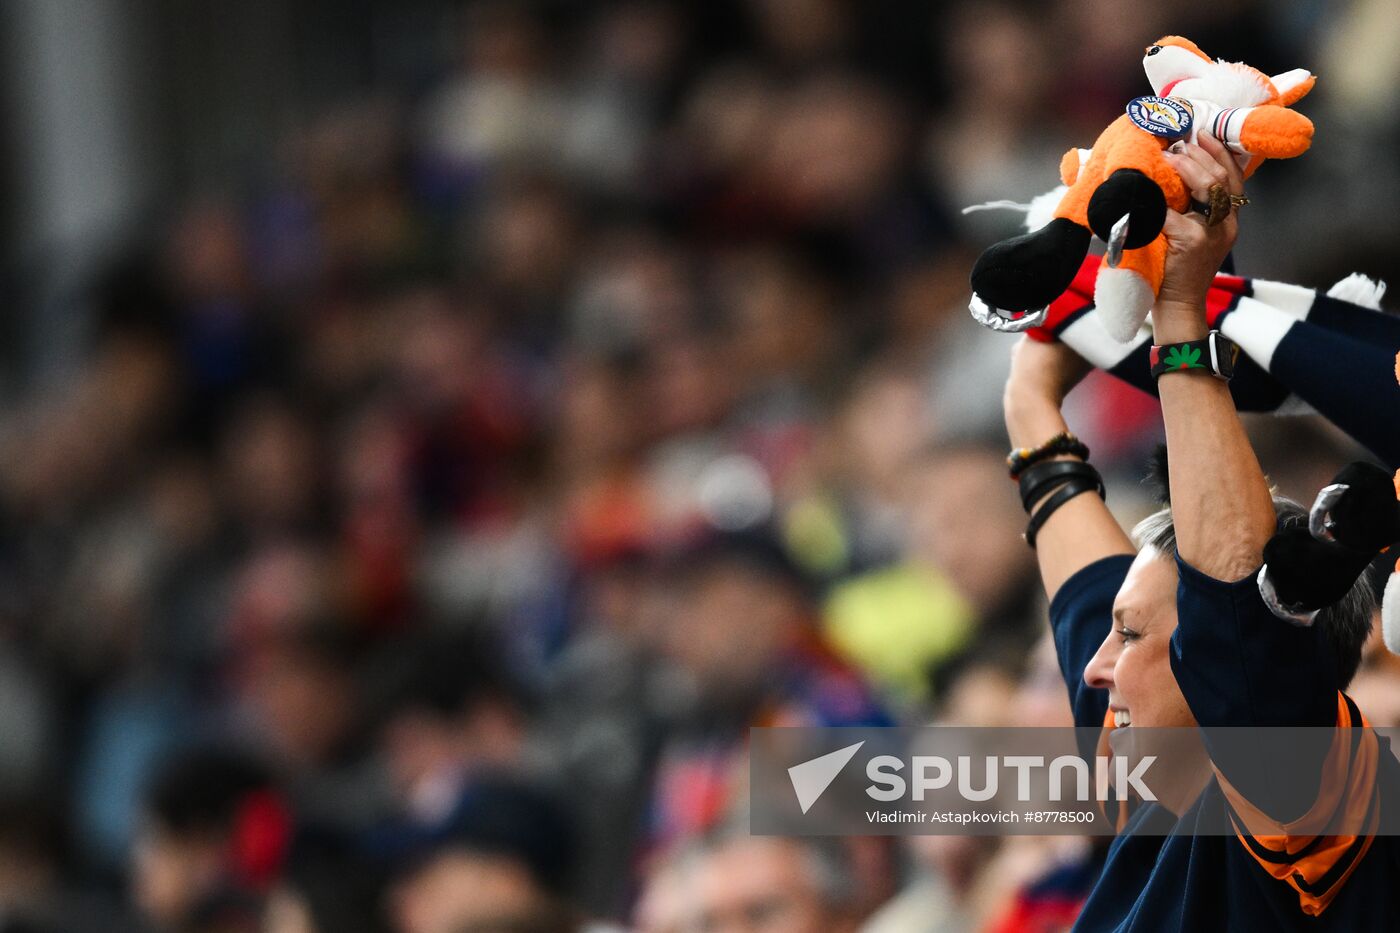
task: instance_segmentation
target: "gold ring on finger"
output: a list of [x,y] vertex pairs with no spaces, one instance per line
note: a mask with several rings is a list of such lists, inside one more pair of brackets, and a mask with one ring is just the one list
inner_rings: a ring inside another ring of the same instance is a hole
[[1230,194],[1229,198],[1231,207],[1236,209],[1249,204],[1250,200],[1247,196]]

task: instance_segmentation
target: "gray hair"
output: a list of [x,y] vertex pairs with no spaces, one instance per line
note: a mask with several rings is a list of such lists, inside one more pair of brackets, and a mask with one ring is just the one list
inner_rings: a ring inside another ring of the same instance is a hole
[[[1373,614],[1378,603],[1368,573],[1363,573],[1340,601],[1319,611],[1314,624],[1320,626],[1332,648],[1339,683],[1343,688],[1350,682],[1360,664],[1363,647],[1370,634]],[[1169,506],[1141,520],[1131,532],[1132,541],[1140,549],[1151,548],[1174,558],[1177,554],[1177,538]],[[1308,511],[1296,501],[1276,495],[1273,500],[1279,531],[1308,526]]]

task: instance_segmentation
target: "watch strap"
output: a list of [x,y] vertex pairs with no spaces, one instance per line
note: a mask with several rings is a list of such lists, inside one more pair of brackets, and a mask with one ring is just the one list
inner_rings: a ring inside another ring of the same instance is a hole
[[1200,371],[1228,380],[1233,376],[1234,366],[1240,352],[1239,346],[1218,331],[1211,331],[1205,339],[1152,346],[1149,355],[1150,370],[1153,377],[1158,378],[1167,373]]

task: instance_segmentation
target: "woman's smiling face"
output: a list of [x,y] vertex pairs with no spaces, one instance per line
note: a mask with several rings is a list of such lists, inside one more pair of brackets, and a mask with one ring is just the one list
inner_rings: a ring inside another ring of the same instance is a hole
[[1173,557],[1152,548],[1144,548],[1135,559],[1114,601],[1112,628],[1085,669],[1084,680],[1089,686],[1108,690],[1115,726],[1188,727],[1196,724],[1172,672],[1169,658],[1170,640],[1177,624],[1176,596],[1178,575]]

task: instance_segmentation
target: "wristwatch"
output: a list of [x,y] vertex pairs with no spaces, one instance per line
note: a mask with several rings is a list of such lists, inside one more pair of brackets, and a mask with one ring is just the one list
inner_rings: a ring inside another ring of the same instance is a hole
[[1200,371],[1228,381],[1233,375],[1240,350],[1238,345],[1218,331],[1212,330],[1205,339],[1162,345],[1153,345],[1150,351],[1151,376],[1157,378],[1166,373]]

